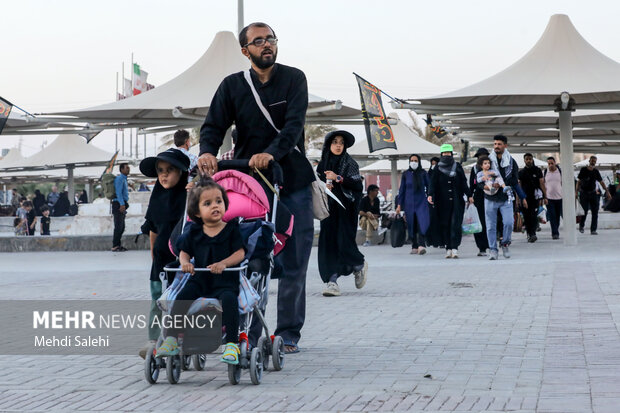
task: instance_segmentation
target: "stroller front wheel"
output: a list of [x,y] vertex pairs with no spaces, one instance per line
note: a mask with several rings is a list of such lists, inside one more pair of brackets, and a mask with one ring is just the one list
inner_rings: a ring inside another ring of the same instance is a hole
[[187,371],[185,370],[189,370],[191,364],[192,356],[190,355],[183,355],[182,358],[182,370]]
[[196,371],[201,371],[204,369],[206,362],[206,355],[204,354],[195,354],[193,355],[192,356],[192,363]]
[[183,363],[180,355],[171,356],[167,357],[166,370],[168,380],[170,384],[177,384],[179,380],[181,372],[182,364]]
[[145,377],[146,381],[150,384],[155,384],[158,379],[160,368],[160,364],[154,355],[155,350],[155,346],[150,346],[147,350],[145,361],[145,365],[144,369]]
[[272,358],[273,366],[276,371],[280,371],[284,366],[284,361],[285,353],[284,342],[281,336],[275,336],[272,345]]
[[250,376],[251,380],[254,385],[259,385],[261,381],[263,369],[262,350],[261,348],[256,347],[251,350],[250,365]]
[[235,365],[229,364],[228,367],[228,376],[230,384],[235,385],[239,384],[241,375],[241,368],[239,365]]
[[271,342],[269,338],[264,336],[263,336],[261,337],[260,337],[257,344],[257,348],[261,351],[262,355],[263,365],[263,370],[267,370],[269,366],[269,356],[271,353]]

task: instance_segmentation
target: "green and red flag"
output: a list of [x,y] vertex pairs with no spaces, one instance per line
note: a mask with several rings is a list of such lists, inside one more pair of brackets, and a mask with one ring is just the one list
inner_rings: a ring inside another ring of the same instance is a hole
[[372,84],[355,74],[358,84],[360,92],[362,114],[365,126],[368,143],[370,152],[388,148],[397,149],[393,133],[382,105],[381,90]]

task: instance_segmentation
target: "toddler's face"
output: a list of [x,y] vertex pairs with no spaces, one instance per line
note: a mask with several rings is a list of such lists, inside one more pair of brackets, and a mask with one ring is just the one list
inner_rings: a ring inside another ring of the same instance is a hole
[[181,175],[181,171],[177,168],[168,162],[161,160],[157,162],[156,168],[159,182],[166,189],[172,188],[177,185],[180,179]]
[[202,191],[199,202],[199,217],[202,219],[203,223],[213,223],[221,221],[225,213],[225,203],[221,191],[217,188],[210,188]]
[[48,217],[50,213],[50,211],[48,210],[44,210],[46,211],[42,211],[42,215],[46,217]]
[[490,161],[485,160],[484,162],[483,160],[482,168],[483,170],[488,171],[490,168]]

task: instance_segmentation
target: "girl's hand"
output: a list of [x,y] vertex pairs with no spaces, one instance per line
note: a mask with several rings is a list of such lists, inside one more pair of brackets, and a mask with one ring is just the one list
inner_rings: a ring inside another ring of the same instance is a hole
[[330,191],[333,190],[333,185],[331,184],[327,184],[326,186]]
[[337,174],[336,174],[332,171],[325,171],[326,179],[328,179],[336,181],[338,176]]
[[398,205],[395,211],[396,214],[400,214],[401,210],[400,204],[399,207]]
[[223,262],[220,262],[209,265],[207,268],[209,268],[213,274],[220,274],[227,268],[225,264]]
[[195,271],[194,270],[194,265],[191,263],[184,263],[181,268],[184,273],[189,273],[193,275],[194,275]]

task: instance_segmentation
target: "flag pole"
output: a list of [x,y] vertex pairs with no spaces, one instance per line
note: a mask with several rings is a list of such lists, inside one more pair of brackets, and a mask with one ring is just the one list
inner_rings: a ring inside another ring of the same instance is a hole
[[[131,72],[132,76],[131,77],[132,90],[132,94],[133,96],[134,74],[134,55],[132,51],[131,56]],[[130,128],[130,132],[129,153],[129,157],[133,157],[133,128]]]
[[[118,152],[118,128],[119,127],[115,128],[115,151]],[[117,70],[116,75],[116,100],[118,100],[119,94],[118,89],[119,91],[118,81],[119,75]]]
[[[395,98],[391,96],[385,92],[381,89],[377,87],[378,90],[383,94],[389,98],[396,102],[403,103],[407,103],[403,101],[403,100]],[[354,75],[361,79],[365,82],[371,84],[376,87],[377,86],[373,84],[354,72],[352,72]]]
[[[122,131],[122,144],[121,153],[124,157],[125,153],[125,128],[123,128]],[[122,70],[123,86],[124,84],[124,60],[122,63]]]

